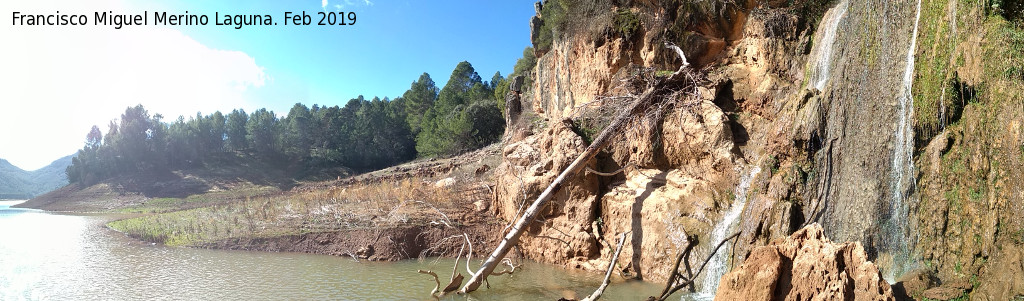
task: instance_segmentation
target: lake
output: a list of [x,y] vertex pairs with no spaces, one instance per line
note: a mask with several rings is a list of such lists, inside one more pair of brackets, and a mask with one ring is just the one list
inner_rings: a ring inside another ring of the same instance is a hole
[[[137,241],[105,227],[105,223],[117,217],[112,215],[61,214],[29,209],[9,208],[18,202],[0,200],[0,300],[430,300],[429,292],[436,285],[430,276],[417,273],[416,269],[432,269],[444,278],[450,276],[452,259],[430,259],[395,262],[356,262],[350,258],[296,253],[277,253],[198,249],[160,246]],[[600,284],[603,274],[570,270],[555,266],[528,262],[512,276],[494,276],[490,278],[491,289],[483,288],[468,296],[450,296],[448,300],[553,300],[563,297],[584,298]],[[632,281],[626,282],[618,280],[607,289],[602,300],[639,300],[660,293],[661,285]]]

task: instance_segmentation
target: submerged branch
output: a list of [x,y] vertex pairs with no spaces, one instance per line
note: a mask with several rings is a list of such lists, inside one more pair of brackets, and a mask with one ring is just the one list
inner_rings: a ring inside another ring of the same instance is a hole
[[[685,253],[688,258],[688,251],[692,247],[688,246],[687,250],[680,254],[677,260],[675,268],[671,274],[661,297],[656,300],[666,300],[671,295],[680,289],[688,286],[692,288],[695,280],[703,271],[707,264],[725,243],[739,236],[741,232],[737,232],[725,238],[720,242],[716,246],[703,262],[695,274],[689,277],[684,277],[678,273],[678,266],[681,261],[686,261],[687,270],[689,267],[688,261],[683,258]],[[682,280],[680,282],[673,284],[677,280]]]
[[594,291],[591,295],[586,298],[582,299],[582,301],[591,301],[598,300],[601,296],[608,285],[610,281],[610,277],[615,266],[619,255],[620,254],[626,238],[626,235],[632,231],[628,231],[621,234],[618,244],[612,258],[610,262],[604,279],[602,283],[597,290]]

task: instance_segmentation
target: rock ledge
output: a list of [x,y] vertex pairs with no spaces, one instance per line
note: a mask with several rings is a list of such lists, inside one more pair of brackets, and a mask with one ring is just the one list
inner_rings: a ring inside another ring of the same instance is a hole
[[796,232],[782,241],[755,248],[744,262],[732,271],[723,276],[716,295],[716,300],[894,300],[892,288],[883,279],[877,267],[867,259],[866,254],[860,242],[833,243],[825,236],[822,227],[817,224],[811,224]]

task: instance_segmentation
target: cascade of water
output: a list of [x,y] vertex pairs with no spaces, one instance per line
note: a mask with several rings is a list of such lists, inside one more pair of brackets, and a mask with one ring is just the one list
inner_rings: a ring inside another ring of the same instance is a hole
[[809,76],[806,82],[820,91],[824,89],[829,79],[832,65],[833,47],[836,40],[836,35],[840,21],[847,16],[848,0],[844,0],[835,7],[824,14],[821,25],[815,35],[820,37],[817,43],[813,45],[809,60],[811,65]]
[[908,225],[907,215],[909,214],[907,201],[911,188],[914,183],[912,155],[913,149],[913,130],[911,122],[913,118],[913,103],[912,88],[915,63],[914,59],[921,8],[921,1],[918,0],[916,16],[910,46],[907,53],[901,93],[898,99],[898,122],[895,132],[895,145],[893,157],[891,178],[892,196],[892,201],[889,208],[889,219],[886,227],[884,227],[886,243],[893,258],[893,268],[888,269],[886,278],[895,278],[901,272],[898,266],[907,261],[908,253],[907,231]]
[[[748,192],[753,180],[761,170],[757,165],[749,169],[748,172],[742,175],[734,193],[735,198],[731,206],[722,219],[715,227],[709,241],[712,244],[717,244],[731,234],[738,225],[739,218],[747,200],[747,192]],[[702,281],[701,294],[706,294],[714,295],[717,289],[720,278],[728,271],[728,263],[731,245],[726,243],[712,258],[708,263],[703,275]]]

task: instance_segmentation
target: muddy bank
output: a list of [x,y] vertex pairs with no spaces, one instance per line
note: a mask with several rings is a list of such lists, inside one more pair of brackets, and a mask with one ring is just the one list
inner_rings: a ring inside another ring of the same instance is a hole
[[[473,255],[477,257],[485,256],[500,240],[499,231],[501,226],[494,223],[481,223],[453,229],[438,225],[398,227],[371,229],[356,229],[331,232],[310,233],[263,238],[254,238],[248,237],[228,239],[196,246],[203,248],[279,252],[298,252],[338,256],[347,256],[374,261],[392,261],[422,257],[456,257],[466,240],[461,236],[464,232],[473,243]],[[470,247],[466,246],[465,253],[469,252]]]

